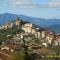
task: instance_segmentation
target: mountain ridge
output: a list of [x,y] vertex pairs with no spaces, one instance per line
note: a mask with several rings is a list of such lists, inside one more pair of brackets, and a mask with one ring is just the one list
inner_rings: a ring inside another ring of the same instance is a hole
[[7,22],[8,21],[14,20],[18,17],[24,21],[26,21],[30,22],[39,26],[46,27],[57,24],[60,24],[60,19],[50,19],[40,18],[32,17],[24,15],[15,14],[9,13],[2,13],[4,14],[0,14],[0,24],[3,24]]
[[55,32],[60,34],[60,24],[56,24],[51,26],[50,26],[45,29],[47,29],[51,31],[55,31]]

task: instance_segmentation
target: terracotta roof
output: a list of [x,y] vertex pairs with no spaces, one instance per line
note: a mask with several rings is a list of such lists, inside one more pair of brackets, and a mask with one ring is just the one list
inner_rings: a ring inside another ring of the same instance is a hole
[[7,44],[9,45],[5,45],[8,47],[14,49],[18,48],[18,45],[14,44],[16,45],[11,44]]

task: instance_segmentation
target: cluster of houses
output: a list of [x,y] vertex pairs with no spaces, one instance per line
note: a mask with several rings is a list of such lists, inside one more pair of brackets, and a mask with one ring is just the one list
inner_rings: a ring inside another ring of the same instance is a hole
[[[25,31],[20,33],[20,38],[23,38],[24,35],[33,34],[34,36],[42,41],[42,45],[46,46],[46,48],[48,44],[52,45],[50,44],[57,45],[58,45],[58,42],[60,46],[60,35],[59,35],[52,31],[50,31],[46,29],[39,27],[34,24],[27,22],[26,22],[22,24],[22,21],[18,18],[13,22],[11,22],[1,26],[0,25],[0,29],[6,29],[13,28],[13,26],[16,26],[18,29],[21,25],[21,29]],[[16,35],[19,36],[19,34]],[[15,40],[16,40],[16,39],[15,38]],[[5,47],[4,46],[4,48],[5,48]],[[13,50],[12,49],[12,51],[13,51]]]
[[10,29],[14,27],[14,26],[19,27],[21,22],[22,21],[18,19],[20,18],[16,18],[16,20],[12,21],[11,21],[0,26],[0,29]]
[[38,27],[37,27],[33,24],[29,23],[25,23],[27,24],[24,24],[22,28],[25,32],[26,33],[30,33],[35,35],[35,37],[43,41],[42,43],[46,45],[47,47],[48,44],[53,45],[58,45],[58,42],[60,46],[60,35],[54,32],[55,31],[50,31],[46,29]]

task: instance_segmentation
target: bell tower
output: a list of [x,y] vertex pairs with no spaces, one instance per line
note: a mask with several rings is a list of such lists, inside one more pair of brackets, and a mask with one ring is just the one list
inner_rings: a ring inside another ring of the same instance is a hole
[[19,29],[20,23],[19,17],[18,16],[16,19],[16,25]]

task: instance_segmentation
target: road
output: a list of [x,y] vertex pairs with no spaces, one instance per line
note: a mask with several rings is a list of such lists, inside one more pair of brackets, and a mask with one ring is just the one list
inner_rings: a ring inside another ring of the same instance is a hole
[[10,55],[0,52],[0,60],[9,60],[10,56]]

